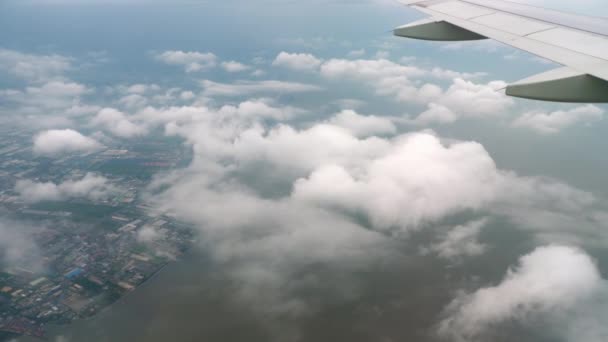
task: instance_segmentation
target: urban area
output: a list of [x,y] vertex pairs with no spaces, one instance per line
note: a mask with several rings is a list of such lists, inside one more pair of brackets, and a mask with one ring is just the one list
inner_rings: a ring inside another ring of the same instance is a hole
[[[142,197],[153,175],[187,164],[191,158],[190,151],[179,142],[164,137],[140,139],[124,145],[118,143],[95,152],[50,158],[38,155],[32,151],[32,132],[5,128],[0,134],[0,209],[3,219],[2,225],[16,225],[20,231],[36,248],[20,251],[27,254],[27,260],[18,263],[1,260],[0,269],[0,342],[23,334],[45,339],[45,327],[50,324],[67,324],[74,320],[92,317],[151,278],[165,266],[185,253],[194,241],[193,231],[188,225],[178,222],[169,214],[156,211]],[[22,181],[52,188],[67,181],[80,179],[88,177],[105,177],[113,187],[108,195],[83,197],[74,196],[36,201],[27,200],[15,185]],[[21,236],[8,246],[0,246],[11,253],[11,247],[17,252],[28,247],[19,245]]]

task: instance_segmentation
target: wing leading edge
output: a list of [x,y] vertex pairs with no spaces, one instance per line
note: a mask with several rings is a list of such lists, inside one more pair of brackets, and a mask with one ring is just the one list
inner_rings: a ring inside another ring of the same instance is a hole
[[402,0],[401,2],[428,15],[427,19],[399,27],[394,30],[395,36],[428,40],[461,41],[489,38],[553,61],[565,66],[509,85],[505,91],[508,95],[539,100],[562,102],[608,103],[608,19],[581,16],[498,0]]

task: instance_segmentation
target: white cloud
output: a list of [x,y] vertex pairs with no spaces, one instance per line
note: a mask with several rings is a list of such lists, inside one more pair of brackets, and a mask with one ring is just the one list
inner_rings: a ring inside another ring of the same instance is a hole
[[[443,320],[439,327],[439,333],[453,341],[470,341],[487,340],[499,324],[514,321],[522,322],[539,315],[549,316],[570,311],[580,303],[594,296],[605,284],[594,261],[582,251],[576,248],[553,245],[539,248],[520,259],[517,267],[509,270],[500,284],[480,289],[470,294],[463,294],[454,300],[448,308],[448,317]],[[577,318],[567,315],[571,323]]]
[[213,68],[217,65],[217,56],[212,53],[191,52],[177,51],[166,51],[157,55],[156,54],[156,59],[170,65],[183,66],[187,73],[203,71]]
[[443,69],[438,67],[434,67],[430,70],[430,74],[434,77],[441,79],[455,79],[459,78],[464,79],[470,79],[479,78],[487,75],[487,73],[483,72],[466,73]]
[[40,254],[40,250],[34,239],[33,234],[43,229],[19,222],[11,221],[4,219],[0,219],[0,265],[5,268],[17,267],[35,272],[41,272],[44,268],[42,261],[43,259]]
[[439,242],[431,245],[428,250],[436,254],[440,257],[447,260],[453,260],[456,258],[482,255],[488,247],[478,241],[478,237],[483,227],[487,224],[488,220],[486,219],[482,219],[465,223],[467,224],[456,226],[442,236]]
[[33,149],[36,154],[51,156],[64,153],[85,152],[92,152],[101,149],[103,146],[95,140],[88,137],[84,136],[78,132],[71,129],[63,129],[61,130],[51,130],[45,131],[35,136]]
[[[513,105],[513,101],[498,90],[507,86],[503,81],[495,81],[484,84],[477,84],[466,79],[479,77],[484,73],[460,73],[438,68],[427,69],[399,64],[385,59],[367,60],[355,60],[331,59],[321,65],[320,71],[321,75],[329,79],[342,80],[348,79],[360,82],[374,89],[377,95],[393,97],[396,101],[418,104],[424,104],[433,103],[423,116],[417,119],[417,123],[430,123],[434,122],[445,123],[452,122],[463,117],[483,117],[500,115],[504,113],[506,109]],[[428,77],[440,79],[452,79],[452,84],[444,91],[439,85],[422,81]]]
[[396,127],[389,118],[374,116],[364,116],[359,114],[352,110],[343,110],[330,119],[328,123],[345,128],[352,132],[355,136],[362,137],[378,134],[380,135],[387,134],[394,134],[396,131]]
[[236,73],[246,71],[251,69],[251,67],[241,63],[234,61],[228,61],[226,62],[222,62],[221,65],[224,70],[231,73]]
[[280,52],[272,63],[273,66],[283,67],[289,69],[301,71],[310,71],[317,70],[323,61],[311,54],[295,53]]
[[133,94],[139,94],[141,95],[150,92],[156,92],[160,90],[160,86],[159,86],[155,84],[135,84],[130,86],[126,89],[127,94],[128,93]]
[[124,113],[112,108],[104,108],[92,119],[91,123],[102,127],[118,137],[125,138],[130,138],[143,135],[148,132],[144,126],[133,123]]
[[415,118],[413,122],[417,124],[421,124],[424,125],[432,123],[441,123],[441,124],[454,122],[458,119],[458,115],[451,110],[445,106],[431,102],[428,105],[428,109]]
[[40,112],[57,111],[61,109],[66,109],[72,106],[78,106],[80,103],[80,97],[90,92],[92,90],[81,84],[73,82],[55,81],[51,81],[37,86],[32,86],[26,87],[24,91],[18,90],[8,90],[0,91],[0,99],[3,98],[7,102],[13,102],[22,106],[18,109],[22,112],[36,114],[40,114]]
[[203,80],[201,84],[204,89],[204,95],[209,96],[240,96],[261,93],[289,93],[312,92],[323,90],[319,86],[308,84],[293,82],[276,81],[272,80],[258,81],[238,81],[235,83],[230,84],[214,82],[209,80]]
[[0,49],[0,71],[9,73],[25,80],[33,82],[43,82],[62,79],[64,74],[71,69],[71,59],[58,55],[40,55],[28,54],[16,51],[4,49]]
[[463,116],[469,117],[497,116],[513,105],[513,100],[498,90],[506,87],[506,83],[501,81],[493,81],[486,84],[476,84],[470,81],[457,78],[444,94],[441,97],[438,102],[453,111],[458,112]]
[[288,106],[284,107],[278,107],[272,106],[272,101],[261,99],[257,100],[250,100],[242,102],[237,106],[223,106],[220,110],[221,115],[227,115],[231,112],[239,116],[254,118],[269,118],[277,120],[287,120],[299,114],[304,114],[305,112],[300,109]]
[[185,101],[194,99],[196,97],[194,93],[191,91],[182,91],[180,95],[180,99],[185,100]]
[[29,180],[18,180],[15,186],[15,190],[24,201],[29,202],[52,201],[59,201],[71,198],[85,198],[95,200],[107,197],[113,189],[106,178],[92,173],[87,173],[81,180],[67,180],[59,184],[51,182],[36,182]]
[[404,77],[400,79],[407,79],[407,77],[419,77],[425,74],[425,70],[412,66],[406,66],[395,63],[385,59],[371,60],[357,60],[331,59],[322,64],[320,72],[323,76],[329,78],[346,78],[370,81],[377,81],[385,78]]
[[154,226],[150,225],[145,225],[140,228],[137,232],[136,238],[139,242],[147,244],[152,243],[156,241],[164,238],[164,236],[158,228]]
[[[299,295],[299,290],[321,286],[337,286],[345,283],[328,281],[308,283],[302,278],[307,265],[323,265],[337,275],[349,270],[363,270],[389,255],[398,254],[391,236],[407,237],[410,232],[441,224],[449,215],[473,211],[487,217],[498,215],[540,235],[548,233],[599,241],[606,238],[599,216],[589,215],[596,203],[593,196],[559,182],[541,178],[527,178],[499,168],[484,147],[476,142],[444,140],[427,131],[393,136],[387,128],[385,137],[370,137],[358,130],[368,128],[354,123],[366,118],[351,114],[355,122],[331,118],[324,122],[307,123],[297,128],[282,120],[290,120],[274,107],[283,108],[265,100],[248,100],[239,104],[219,107],[201,106],[157,108],[149,107],[134,115],[148,125],[164,125],[166,134],[183,137],[193,148],[194,158],[188,168],[159,176],[152,185],[149,199],[161,210],[193,223],[204,235],[207,250],[237,284],[235,297],[258,310],[289,315],[308,313],[316,305]],[[474,255],[484,249],[476,238],[475,229],[460,228],[436,243],[449,254]],[[346,276],[349,283],[357,283],[356,279]]]
[[523,127],[531,129],[542,134],[552,134],[557,133],[566,128],[574,125],[578,123],[590,124],[603,119],[604,114],[604,110],[594,105],[586,105],[567,110],[560,110],[549,113],[538,111],[533,111],[525,113],[513,122],[513,126],[518,127]]
[[497,192],[502,176],[491,158],[480,144],[469,142],[458,142],[447,145],[442,144],[439,138],[427,133],[417,133],[400,137],[390,144],[388,148],[363,164],[352,166],[337,162],[320,166],[308,177],[298,180],[294,187],[294,197],[315,202],[323,206],[339,207],[355,213],[362,212],[366,213],[376,228],[383,229],[397,228],[407,230],[419,227],[421,223],[437,220],[451,213],[469,209],[479,209],[487,206],[497,196]]

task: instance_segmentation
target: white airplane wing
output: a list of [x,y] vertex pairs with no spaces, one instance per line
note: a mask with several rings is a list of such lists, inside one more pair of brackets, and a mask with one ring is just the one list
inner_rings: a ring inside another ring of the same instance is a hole
[[400,2],[426,14],[429,18],[396,28],[393,33],[397,36],[428,40],[456,41],[473,40],[489,38],[550,60],[564,66],[554,70],[530,77],[510,85],[505,89],[508,95],[545,101],[603,103],[608,102],[608,18],[582,16],[499,0],[401,0]]

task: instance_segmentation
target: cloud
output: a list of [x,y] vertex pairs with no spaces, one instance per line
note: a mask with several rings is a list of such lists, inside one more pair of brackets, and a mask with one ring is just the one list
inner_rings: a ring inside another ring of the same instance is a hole
[[234,61],[228,61],[226,62],[222,62],[221,65],[224,70],[231,73],[236,73],[246,71],[251,69],[251,67],[241,63]]
[[431,245],[428,249],[428,251],[435,253],[441,258],[452,261],[458,258],[482,255],[488,247],[478,241],[478,237],[483,227],[487,224],[488,220],[486,219],[481,219],[465,223],[467,224],[456,226],[442,236],[441,237],[439,242]]
[[92,173],[87,173],[81,180],[67,180],[58,184],[51,182],[36,182],[29,180],[18,180],[15,186],[15,190],[24,201],[31,203],[45,201],[61,201],[72,198],[84,198],[92,200],[97,200],[107,197],[113,190],[113,186],[109,184],[108,180],[104,177],[96,175]]
[[414,121],[416,124],[420,124],[424,125],[432,123],[438,123],[442,124],[455,122],[458,118],[458,115],[451,110],[446,106],[430,102],[428,105],[428,109],[415,118]]
[[363,137],[377,134],[381,135],[386,134],[393,134],[397,131],[396,127],[390,119],[385,117],[371,116],[364,116],[359,114],[352,110],[343,110],[330,119],[328,123],[345,128],[352,132],[356,137]]
[[0,49],[0,71],[5,72],[22,79],[32,82],[47,82],[51,80],[58,80],[62,79],[64,74],[72,68],[71,64],[72,60],[66,57],[58,55],[37,55],[24,53],[12,50]]
[[157,227],[150,225],[145,225],[137,231],[136,240],[142,243],[148,244],[164,238],[164,236]]
[[359,49],[357,50],[353,50],[348,53],[348,56],[351,57],[361,57],[365,55],[366,54],[366,50],[364,49]]
[[91,123],[102,127],[118,137],[125,138],[130,138],[143,135],[147,133],[146,127],[134,123],[123,113],[112,108],[104,108],[92,119]]
[[[231,295],[248,309],[267,315],[292,318],[313,313],[323,305],[302,294],[317,291],[333,294],[336,301],[360,295],[362,279],[352,276],[358,272],[370,270],[378,263],[389,262],[401,253],[404,240],[414,232],[443,225],[449,216],[472,212],[487,218],[500,217],[529,232],[540,241],[578,238],[582,241],[607,241],[602,219],[594,196],[557,181],[540,177],[524,177],[498,167],[486,149],[478,142],[444,139],[429,131],[407,133],[391,132],[389,118],[375,118],[347,112],[318,122],[290,122],[292,115],[281,115],[281,106],[263,99],[250,99],[237,104],[214,107],[215,102],[195,106],[147,108],[133,115],[148,125],[163,125],[166,134],[183,138],[192,146],[193,158],[189,167],[158,176],[150,187],[147,199],[161,211],[191,223],[202,233],[204,248],[234,286]],[[479,255],[486,247],[477,240],[481,222],[469,222],[438,238],[431,247],[436,254],[466,256]],[[480,90],[464,82],[461,88],[473,92]]]
[[400,137],[390,143],[388,148],[377,153],[375,157],[361,164],[350,165],[336,161],[320,166],[307,177],[297,181],[294,187],[294,197],[318,203],[323,206],[337,207],[356,213],[361,212],[366,213],[375,227],[385,230],[395,228],[406,230],[415,229],[425,222],[434,221],[456,212],[469,209],[475,210],[487,206],[497,196],[502,176],[492,159],[480,144],[472,142],[460,142],[444,145],[439,138],[427,133],[415,133]]
[[513,105],[513,100],[498,90],[506,87],[506,83],[499,81],[493,81],[486,84],[477,84],[460,78],[456,78],[448,89],[436,102],[458,113],[464,117],[481,117],[488,116],[492,117],[500,114]]
[[524,127],[535,131],[542,134],[554,134],[559,132],[564,129],[579,123],[583,123],[588,125],[592,123],[603,119],[604,114],[604,110],[594,105],[586,105],[567,110],[560,110],[549,113],[538,111],[533,111],[525,113],[512,122],[514,127]]
[[273,66],[283,67],[289,69],[301,71],[310,71],[317,70],[323,61],[311,54],[294,53],[280,52],[272,63]]
[[[481,77],[484,73],[473,73],[465,74],[438,68],[425,69],[419,67],[399,64],[386,59],[360,60],[330,59],[320,66],[320,74],[324,77],[331,80],[351,80],[359,82],[373,88],[377,95],[392,97],[395,101],[417,104],[426,104],[430,107],[418,118],[413,121],[418,124],[439,123],[450,123],[464,117],[494,117],[504,113],[506,109],[513,105],[513,100],[497,90],[506,87],[505,83],[501,81],[494,81],[484,84],[475,83],[467,79]],[[437,84],[423,81],[428,78],[445,79],[451,80],[452,84],[445,90]]]
[[4,268],[10,268],[17,267],[29,270],[33,272],[38,272],[42,271],[44,267],[39,247],[36,243],[32,234],[41,229],[22,222],[17,222],[5,219],[0,219],[0,265]]
[[323,90],[319,86],[308,84],[293,82],[276,81],[272,80],[258,81],[238,81],[235,83],[230,84],[214,82],[209,80],[204,80],[200,83],[204,89],[204,95],[209,96],[239,96],[263,93],[290,93],[313,92]]
[[51,156],[65,153],[86,152],[91,152],[96,151],[102,148],[102,145],[93,139],[85,136],[74,130],[70,129],[63,129],[61,130],[50,130],[42,132],[35,136],[33,149],[36,154]]
[[215,67],[218,59],[217,56],[212,53],[191,52],[177,51],[171,50],[173,51],[166,51],[156,55],[156,59],[170,65],[183,66],[186,72],[194,72],[205,71]]
[[[456,78],[465,79],[470,79],[479,78],[488,75],[484,72],[466,73],[443,69],[438,67],[434,67],[428,72],[434,77],[441,79],[458,79]],[[400,60],[407,60],[407,57],[405,57]]]
[[4,98],[8,102],[18,103],[22,107],[18,110],[25,112],[31,112],[34,114],[40,114],[40,112],[57,111],[61,109],[66,109],[72,106],[78,106],[80,103],[80,97],[91,92],[92,90],[81,84],[73,82],[55,81],[51,81],[37,86],[32,86],[26,87],[24,91],[18,90],[8,90],[0,91],[0,98]]
[[263,99],[259,99],[257,100],[250,100],[242,102],[237,106],[224,106],[219,110],[225,115],[230,112],[242,117],[261,118],[268,118],[278,120],[288,120],[300,114],[304,114],[306,111],[289,106],[279,107],[272,106],[272,101]]
[[[604,281],[594,261],[579,248],[552,245],[538,248],[528,255],[521,257],[517,266],[509,270],[500,284],[480,289],[470,294],[462,294],[451,303],[447,310],[447,317],[439,324],[439,334],[453,341],[474,341],[491,339],[492,333],[502,323],[514,321],[522,323],[539,315],[568,312],[581,303],[597,294],[604,285]],[[575,317],[570,317],[570,321],[576,321]]]
[[206,129],[214,123],[221,122],[225,125],[222,129],[225,129],[235,125],[234,129],[238,129],[239,125],[250,124],[259,120],[289,120],[299,115],[303,115],[307,113],[304,109],[288,106],[278,106],[272,100],[262,98],[260,99],[252,99],[244,101],[236,105],[225,105],[216,109],[203,106],[188,106],[161,108],[148,107],[134,115],[136,119],[150,125],[166,125],[167,130],[178,132],[185,134],[181,129]]
[[134,94],[144,94],[150,92],[156,92],[160,90],[160,86],[159,86],[155,84],[143,84],[139,83],[141,84],[136,84],[129,86],[126,90],[127,93]]

